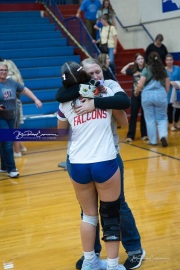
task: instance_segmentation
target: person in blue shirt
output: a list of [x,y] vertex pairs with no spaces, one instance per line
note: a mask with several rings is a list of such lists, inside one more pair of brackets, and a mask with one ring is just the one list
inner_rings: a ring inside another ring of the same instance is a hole
[[167,95],[168,101],[168,119],[169,127],[170,131],[177,131],[178,129],[178,123],[180,116],[180,108],[174,108],[172,103],[171,102],[172,89],[174,86],[177,90],[178,88],[177,83],[175,82],[180,81],[180,67],[176,65],[172,64],[174,63],[173,55],[171,54],[167,54],[165,60],[166,66],[166,70],[168,75],[170,79],[170,89]]
[[102,5],[100,0],[84,0],[80,6],[77,12],[76,17],[80,18],[80,14],[83,10],[86,23],[87,30],[88,30],[93,39],[96,39],[96,29],[95,31],[94,27],[96,23],[96,17],[97,11],[101,8],[101,4]]

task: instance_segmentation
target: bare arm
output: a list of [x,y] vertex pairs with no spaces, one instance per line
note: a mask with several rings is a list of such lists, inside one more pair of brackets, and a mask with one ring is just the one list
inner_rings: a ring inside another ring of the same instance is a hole
[[170,86],[170,80],[168,76],[165,80],[165,87],[167,94],[169,92]]
[[59,119],[58,118],[57,127],[59,129],[68,129],[69,127],[68,121],[62,121]]
[[80,18],[82,16],[80,15],[81,11],[80,8],[77,10],[76,17]]
[[126,75],[126,70],[129,68],[131,68],[129,67],[134,65],[134,62],[131,62],[129,63],[121,69],[121,73],[125,75]]
[[35,96],[31,90],[26,87],[25,87],[21,93],[27,96],[34,101],[34,102],[38,108],[41,108],[42,106],[42,104],[40,100]]
[[146,81],[146,77],[142,76],[141,76],[137,86],[134,92],[134,95],[137,96],[138,96],[140,91],[142,91],[142,90],[144,86]]
[[116,121],[119,126],[124,127],[128,125],[128,120],[126,112],[123,110],[114,110],[112,111],[113,117],[114,117]]
[[57,127],[59,135],[62,141],[63,140],[68,140],[69,124],[67,120],[63,121],[59,119],[58,119],[57,123]]

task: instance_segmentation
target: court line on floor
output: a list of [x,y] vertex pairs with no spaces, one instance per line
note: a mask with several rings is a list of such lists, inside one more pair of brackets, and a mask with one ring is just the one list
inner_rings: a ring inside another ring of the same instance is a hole
[[[151,149],[146,148],[146,147],[135,145],[131,143],[127,143],[122,141],[119,142],[133,147],[134,147],[142,149],[148,151],[158,154],[162,156],[166,156],[167,157],[175,160],[179,160],[180,162],[180,158],[179,158],[172,156],[168,155],[164,153],[159,152]],[[147,159],[149,158],[148,156]]]
[[59,169],[51,171],[47,171],[35,173],[29,174],[25,174],[21,175],[20,173],[20,177],[11,178],[7,176],[5,178],[1,179],[0,180],[0,181],[9,180],[13,180],[17,179],[18,181],[19,178],[33,176],[38,175],[51,173],[58,172],[64,171],[62,172],[68,172],[62,168],[63,169]]

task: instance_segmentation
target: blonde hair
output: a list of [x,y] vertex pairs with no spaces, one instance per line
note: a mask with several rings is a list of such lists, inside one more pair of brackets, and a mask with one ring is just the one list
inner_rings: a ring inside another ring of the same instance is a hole
[[106,70],[108,66],[107,61],[108,54],[102,53],[100,54],[99,54],[97,59],[101,65],[102,69],[105,69]]
[[7,77],[11,78],[13,80],[22,84],[24,84],[22,78],[21,74],[14,62],[10,60],[4,60],[4,62],[8,69],[8,75]]
[[1,61],[0,64],[0,66],[6,66],[8,70],[8,66],[5,61]]

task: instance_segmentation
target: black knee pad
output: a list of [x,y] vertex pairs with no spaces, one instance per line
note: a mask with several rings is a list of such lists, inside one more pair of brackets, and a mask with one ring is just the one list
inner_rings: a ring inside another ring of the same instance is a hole
[[106,202],[100,201],[100,208],[99,212],[100,212],[101,221],[103,232],[103,236],[102,240],[106,241],[104,242],[113,241],[120,241],[120,199],[119,197],[116,201],[110,202]]

